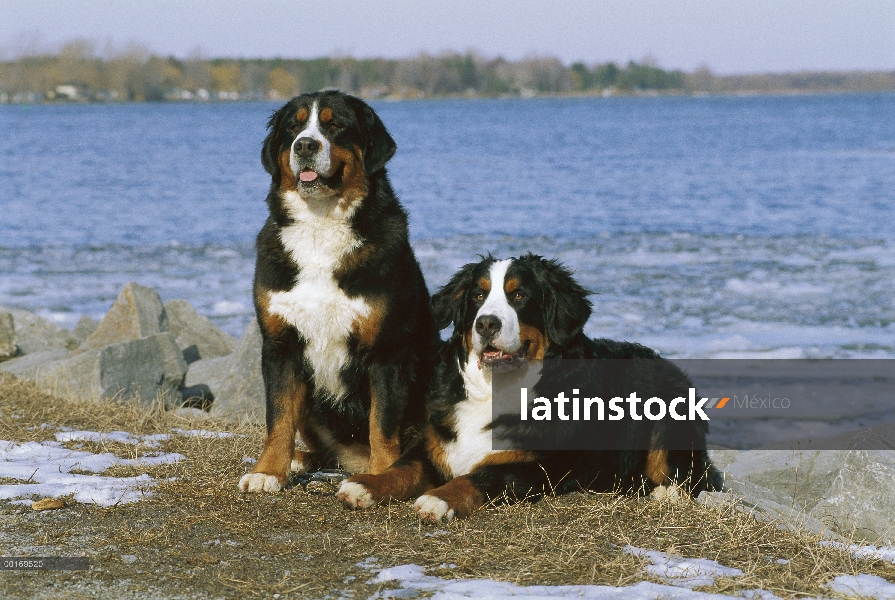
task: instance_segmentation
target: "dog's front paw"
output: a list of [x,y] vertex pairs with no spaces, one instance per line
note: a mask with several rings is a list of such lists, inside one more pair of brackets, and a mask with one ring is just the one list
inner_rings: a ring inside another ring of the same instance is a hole
[[682,502],[684,498],[684,494],[680,487],[673,484],[667,486],[663,485],[656,486],[649,494],[650,499],[676,504]]
[[451,508],[446,501],[434,496],[424,495],[418,498],[415,502],[413,508],[421,520],[428,523],[443,523],[450,522],[455,517],[455,510]]
[[240,480],[238,485],[241,492],[279,492],[282,488],[282,484],[276,476],[270,475],[263,473],[246,473]]
[[377,503],[372,494],[363,484],[353,481],[347,480],[342,482],[340,488],[336,494],[337,499],[342,503],[345,508],[352,509],[365,509],[373,506]]

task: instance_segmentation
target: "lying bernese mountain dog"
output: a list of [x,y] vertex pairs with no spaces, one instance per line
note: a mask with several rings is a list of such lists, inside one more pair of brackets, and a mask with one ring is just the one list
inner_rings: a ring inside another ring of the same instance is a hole
[[[559,263],[530,254],[517,259],[499,260],[489,257],[479,263],[466,265],[431,299],[438,326],[454,325],[453,335],[440,349],[427,399],[427,423],[422,434],[389,469],[378,475],[356,475],[344,481],[336,496],[347,508],[362,509],[389,498],[401,499],[418,497],[413,507],[423,521],[439,522],[467,516],[490,500],[535,497],[546,492],[562,493],[575,490],[618,491],[626,493],[675,494],[681,488],[696,496],[702,490],[721,489],[722,483],[705,450],[706,425],[703,421],[629,420],[600,423],[567,420],[554,428],[520,420],[520,415],[495,415],[492,409],[492,378],[501,373],[530,370],[534,374],[532,395],[552,396],[568,371],[547,368],[548,363],[582,365],[586,371],[571,379],[607,398],[633,386],[646,394],[687,395],[691,382],[681,370],[640,344],[589,338],[581,332],[592,311],[586,292]],[[495,450],[494,437],[500,435],[503,446]],[[584,439],[584,449],[573,448]]]
[[[260,158],[273,179],[267,199],[270,215],[257,238],[257,258],[253,294],[262,337],[262,369],[266,392],[266,441],[253,471],[240,478],[239,487],[245,492],[278,491],[285,484],[289,471],[307,472],[322,467],[340,467],[355,473],[381,473],[400,456],[406,436],[424,418],[423,399],[437,336],[424,279],[408,240],[407,214],[393,192],[384,167],[397,148],[376,112],[357,97],[329,90],[295,97],[272,115]],[[296,432],[308,451],[295,450]]]

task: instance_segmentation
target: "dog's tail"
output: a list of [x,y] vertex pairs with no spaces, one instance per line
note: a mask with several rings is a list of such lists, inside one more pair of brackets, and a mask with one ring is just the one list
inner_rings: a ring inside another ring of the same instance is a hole
[[706,461],[708,462],[705,475],[706,483],[706,491],[711,491],[724,492],[724,474],[719,470],[715,466],[711,461]]

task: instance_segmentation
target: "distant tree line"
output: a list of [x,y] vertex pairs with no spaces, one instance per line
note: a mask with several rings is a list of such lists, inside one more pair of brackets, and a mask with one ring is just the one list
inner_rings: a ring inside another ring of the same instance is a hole
[[218,100],[277,99],[332,86],[367,98],[390,97],[412,98],[446,96],[523,96],[576,94],[703,93],[771,92],[776,91],[895,90],[895,72],[809,73],[736,76],[717,76],[705,67],[692,73],[663,70],[650,59],[619,65],[613,62],[589,65],[579,61],[568,67],[555,57],[533,57],[511,62],[502,58],[486,58],[473,53],[422,54],[408,59],[357,59],[349,57],[306,59],[209,59],[196,55],[185,59],[159,56],[137,45],[100,56],[92,42],[81,40],[66,43],[58,53],[31,53],[0,62],[0,102]]

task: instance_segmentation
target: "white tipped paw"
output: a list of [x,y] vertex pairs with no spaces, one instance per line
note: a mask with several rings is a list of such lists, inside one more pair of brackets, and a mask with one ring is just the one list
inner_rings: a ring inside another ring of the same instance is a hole
[[664,486],[666,485],[660,485],[653,489],[650,495],[650,499],[674,503],[678,503],[683,499],[683,495],[679,487],[675,485]]
[[376,503],[371,493],[360,483],[348,481],[343,481],[339,489],[336,494],[337,498],[346,508],[353,509],[365,509],[371,507]]
[[244,492],[278,492],[282,487],[278,479],[274,476],[261,473],[248,473],[241,478],[238,485],[240,490]]
[[421,520],[434,523],[450,522],[455,517],[455,511],[449,507],[447,502],[434,496],[424,495],[418,498],[415,502],[413,508]]

